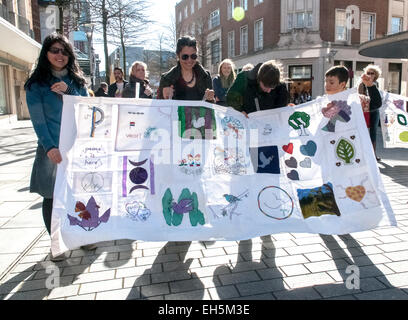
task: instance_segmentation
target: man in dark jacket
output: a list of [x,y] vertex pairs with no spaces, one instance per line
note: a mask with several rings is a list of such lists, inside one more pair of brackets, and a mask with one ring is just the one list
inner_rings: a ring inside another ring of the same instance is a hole
[[114,67],[114,75],[116,82],[110,85],[108,89],[108,96],[111,97],[122,97],[122,93],[124,88],[128,82],[129,81],[123,80],[123,70],[120,68],[116,67],[115,69]]
[[227,93],[227,104],[237,110],[247,114],[258,111],[277,108],[287,106],[289,102],[289,94],[285,84],[280,81],[280,73],[279,69],[272,60],[264,63],[260,63],[251,70],[242,72],[238,74],[236,79]]

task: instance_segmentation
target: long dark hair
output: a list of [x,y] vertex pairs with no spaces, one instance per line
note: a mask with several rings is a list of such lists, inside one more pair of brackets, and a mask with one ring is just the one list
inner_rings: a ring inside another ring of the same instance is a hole
[[51,65],[47,57],[47,53],[52,45],[57,42],[61,44],[68,53],[68,62],[66,68],[68,72],[69,77],[75,82],[78,87],[83,87],[86,83],[82,70],[80,68],[75,56],[73,48],[65,36],[57,33],[53,33],[45,38],[35,69],[29,78],[26,82],[24,86],[25,90],[30,89],[31,85],[36,82],[43,84],[47,84],[51,80],[52,76],[52,70]]

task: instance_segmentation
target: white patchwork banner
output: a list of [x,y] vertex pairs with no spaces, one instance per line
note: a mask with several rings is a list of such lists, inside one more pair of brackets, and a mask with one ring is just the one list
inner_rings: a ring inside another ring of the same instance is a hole
[[403,96],[381,91],[383,99],[383,105],[380,110],[380,119],[384,144],[384,148],[408,148],[408,115],[407,110],[408,102],[408,98]]
[[52,251],[54,255],[88,244],[119,239],[155,241],[241,240],[274,233],[289,232],[332,234],[343,234],[371,229],[380,226],[396,225],[395,218],[384,190],[364,119],[359,97],[354,89],[329,97],[325,96],[306,104],[252,113],[248,119],[233,109],[198,101],[144,100],[64,96],[60,143],[63,161],[58,167],[52,221]]

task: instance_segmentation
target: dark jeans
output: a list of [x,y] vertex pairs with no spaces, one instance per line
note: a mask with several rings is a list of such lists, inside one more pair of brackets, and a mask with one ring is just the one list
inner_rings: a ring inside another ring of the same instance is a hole
[[379,125],[380,115],[379,110],[375,110],[377,111],[370,112],[370,128],[369,130],[370,136],[372,143],[376,143],[376,139],[377,131]]
[[51,220],[53,203],[53,199],[49,199],[45,198],[43,199],[42,210],[43,218],[45,226],[49,234],[51,233]]

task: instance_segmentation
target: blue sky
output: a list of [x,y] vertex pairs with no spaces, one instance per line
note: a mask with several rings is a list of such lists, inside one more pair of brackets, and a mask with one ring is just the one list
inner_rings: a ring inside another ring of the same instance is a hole
[[[151,20],[161,22],[156,25],[149,28],[149,37],[145,40],[144,47],[147,48],[156,49],[155,45],[157,40],[160,33],[163,32],[163,28],[171,23],[171,14],[175,15],[174,14],[175,6],[180,0],[149,0],[152,4],[151,11]],[[103,44],[98,42],[93,44],[96,51],[99,55],[100,61],[101,59],[100,69],[102,72],[105,68],[104,61]],[[108,45],[109,54],[110,53],[115,50],[116,47],[112,45]],[[102,39],[101,35],[95,37]]]

